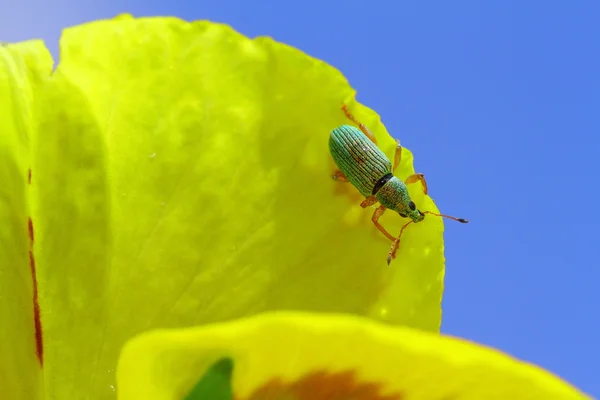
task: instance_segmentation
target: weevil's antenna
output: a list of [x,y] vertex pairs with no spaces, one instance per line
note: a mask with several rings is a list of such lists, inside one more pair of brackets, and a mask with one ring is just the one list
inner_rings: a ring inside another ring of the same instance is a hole
[[399,246],[400,239],[405,228],[409,225],[415,221],[410,220],[412,221],[410,221],[403,225],[398,236],[394,241],[390,250],[388,254],[387,260],[387,264],[389,265],[392,259],[396,257],[396,252]]
[[[402,235],[405,228],[409,225],[415,221],[411,220],[402,226],[401,230],[398,236],[394,241],[390,250],[388,254],[387,260],[388,266],[394,257],[395,258],[399,245],[400,239]],[[468,223],[469,221],[465,219],[442,214],[435,213],[430,211],[424,211],[423,214],[429,214],[445,218],[451,219],[457,221],[461,223]]]
[[439,214],[429,211],[424,211],[423,214],[429,214],[441,217],[450,219],[463,223],[468,223],[469,221],[465,219],[461,218],[459,218],[443,214]]

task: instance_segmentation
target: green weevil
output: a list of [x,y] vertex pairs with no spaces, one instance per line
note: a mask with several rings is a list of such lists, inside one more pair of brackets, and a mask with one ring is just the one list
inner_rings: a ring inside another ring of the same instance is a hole
[[[333,173],[333,179],[350,183],[366,198],[360,205],[364,208],[379,202],[380,206],[375,211],[372,217],[372,222],[385,236],[393,242],[387,258],[388,265],[396,255],[402,233],[408,225],[422,221],[426,214],[447,218],[466,224],[467,220],[429,211],[419,211],[410,197],[406,184],[421,182],[425,195],[428,191],[424,175],[420,173],[412,174],[403,181],[396,177],[393,173],[401,161],[402,147],[398,139],[393,165],[388,158],[379,148],[375,137],[366,126],[358,121],[349,111],[346,105],[342,105],[342,110],[348,119],[358,126],[358,128],[347,125],[342,125],[332,130],[329,142],[330,151],[335,163],[339,169]],[[379,219],[387,208],[396,211],[401,217],[411,219],[402,226],[398,237],[393,236],[379,223]]]

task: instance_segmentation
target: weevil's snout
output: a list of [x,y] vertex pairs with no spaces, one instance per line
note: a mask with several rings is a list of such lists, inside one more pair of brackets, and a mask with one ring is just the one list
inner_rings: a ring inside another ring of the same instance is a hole
[[421,221],[424,219],[424,215],[421,211],[417,209],[415,204],[411,199],[408,204],[408,216],[412,221],[416,223]]
[[401,211],[399,211],[400,216],[404,217],[405,218],[410,218],[414,223],[419,222],[423,220],[425,216],[425,214],[421,212],[421,211],[417,209],[415,204],[412,200],[407,204],[408,205],[403,207]]
[[414,222],[418,222],[422,221],[425,217],[425,214],[418,210],[417,209],[413,216],[411,216],[411,218]]

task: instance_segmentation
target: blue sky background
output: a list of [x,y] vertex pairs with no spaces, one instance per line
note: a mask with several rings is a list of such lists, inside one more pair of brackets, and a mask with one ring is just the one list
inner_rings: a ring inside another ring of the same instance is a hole
[[600,148],[600,1],[448,1],[426,2],[378,1],[259,1],[111,0],[86,3],[74,0],[36,1],[1,0],[0,41],[14,41],[42,37],[56,55],[62,27],[127,12],[137,15],[173,15],[187,19],[207,19],[227,23],[248,36],[267,35],[296,47],[339,68],[358,91],[358,100],[376,110],[392,135],[415,153],[417,170],[426,174],[431,194],[443,212],[468,218],[471,225],[446,223],[447,268],[443,331],[490,345],[555,372],[596,397],[600,397],[600,350],[599,297],[600,263],[597,253],[599,214],[597,207]]

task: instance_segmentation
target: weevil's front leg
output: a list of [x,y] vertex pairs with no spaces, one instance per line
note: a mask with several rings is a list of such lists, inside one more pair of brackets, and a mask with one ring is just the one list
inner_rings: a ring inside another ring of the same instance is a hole
[[399,245],[399,237],[398,239],[394,238],[394,241],[388,254],[387,260],[387,264],[389,265],[391,261],[391,260],[396,258],[396,253],[398,249]]
[[377,144],[377,140],[376,138],[370,130],[363,124],[358,121],[349,111],[346,105],[344,103],[341,108],[344,113],[348,119],[349,119],[356,124],[359,128],[373,143]]
[[374,204],[378,201],[376,197],[374,196],[368,196],[370,197],[366,197],[366,199],[360,204],[362,208],[365,208]]
[[396,139],[397,146],[395,152],[393,167],[392,171],[394,172],[396,170],[400,163],[402,155],[402,147],[399,139]]
[[337,170],[333,173],[332,177],[334,180],[342,182],[349,182],[348,178],[339,170]]
[[389,265],[392,259],[396,258],[396,253],[399,247],[401,237],[406,227],[410,225],[414,221],[409,221],[409,222],[403,225],[397,238],[394,238],[393,241],[392,245],[388,254],[387,261],[388,265]]
[[376,209],[372,217],[372,221],[379,230],[389,239],[395,242],[396,238],[389,233],[388,233],[386,229],[378,222],[379,218],[382,216],[386,209],[385,207],[381,205],[381,206]]
[[408,184],[415,183],[419,181],[422,183],[423,187],[424,194],[428,194],[428,189],[426,181],[424,177],[424,174],[420,173],[410,175],[407,179],[406,177],[405,183]]

